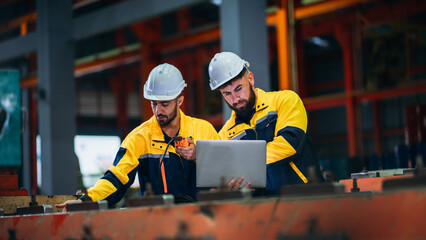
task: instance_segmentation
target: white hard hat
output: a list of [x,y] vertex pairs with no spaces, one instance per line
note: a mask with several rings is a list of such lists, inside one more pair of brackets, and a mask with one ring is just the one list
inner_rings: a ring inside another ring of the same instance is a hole
[[242,59],[237,55],[231,52],[222,52],[216,54],[210,62],[209,66],[209,70],[210,84],[211,90],[214,90],[221,86],[238,75],[242,71],[244,67],[248,68],[250,66],[248,62]]
[[182,91],[187,85],[183,79],[181,72],[175,67],[167,63],[164,63],[154,68],[150,73],[147,81],[144,86],[144,98],[149,100],[160,101],[167,101],[175,99]]

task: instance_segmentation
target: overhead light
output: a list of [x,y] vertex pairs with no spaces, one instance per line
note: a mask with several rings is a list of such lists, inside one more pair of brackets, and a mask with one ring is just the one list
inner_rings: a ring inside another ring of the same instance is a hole
[[217,6],[221,5],[222,1],[223,0],[210,0],[211,3],[217,5]]
[[319,47],[323,47],[325,48],[329,46],[329,42],[328,41],[323,39],[319,37],[313,37],[309,39],[309,41],[316,45],[321,46]]

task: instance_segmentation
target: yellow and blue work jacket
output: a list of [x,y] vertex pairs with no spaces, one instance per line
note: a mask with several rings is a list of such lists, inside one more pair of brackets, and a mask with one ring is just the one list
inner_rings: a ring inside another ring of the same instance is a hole
[[[124,195],[126,191],[134,181],[136,174],[138,174],[141,191],[141,196],[146,189],[146,183],[151,182],[154,194],[161,194],[166,193],[176,195],[186,195],[196,199],[197,190],[196,185],[195,162],[187,160],[177,154],[174,147],[170,145],[163,160],[164,167],[160,167],[160,158],[163,154],[167,145],[164,134],[161,129],[159,124],[154,116],[136,128],[124,139],[113,163],[102,178],[92,187],[88,189],[88,196],[92,200],[95,201],[106,199],[109,205],[117,203]],[[204,120],[190,117],[185,115],[180,110],[180,129],[178,135],[183,137],[190,138],[196,143],[197,140],[214,140],[218,139],[217,133],[211,124]],[[88,197],[83,196],[83,200]]]
[[315,166],[318,179],[323,180],[319,170],[319,165],[311,138],[307,130],[307,114],[302,101],[296,93],[289,90],[273,92],[266,92],[260,89],[256,89],[257,93],[255,110],[249,123],[240,122],[234,111],[219,133],[219,139],[236,140],[265,140],[267,143],[267,181],[266,190],[275,193],[279,193],[281,186],[291,184],[308,183],[307,174],[309,166]]

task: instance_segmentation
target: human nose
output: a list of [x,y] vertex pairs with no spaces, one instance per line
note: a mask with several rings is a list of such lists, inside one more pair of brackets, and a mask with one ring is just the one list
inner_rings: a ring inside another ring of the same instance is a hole
[[152,108],[154,108],[154,112],[157,116],[158,115],[162,113],[163,113],[163,107],[162,109],[161,105],[157,105]]
[[232,93],[231,95],[233,104],[236,103],[238,103],[240,101],[240,97],[239,94],[235,93]]

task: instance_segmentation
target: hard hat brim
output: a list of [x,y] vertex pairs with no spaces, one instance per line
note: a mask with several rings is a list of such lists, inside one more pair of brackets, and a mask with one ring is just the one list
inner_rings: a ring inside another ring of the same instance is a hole
[[148,100],[157,101],[168,101],[172,100],[176,98],[180,95],[180,92],[174,95],[168,96],[155,95],[151,95],[145,92],[147,91],[144,91],[144,92],[144,98]]

